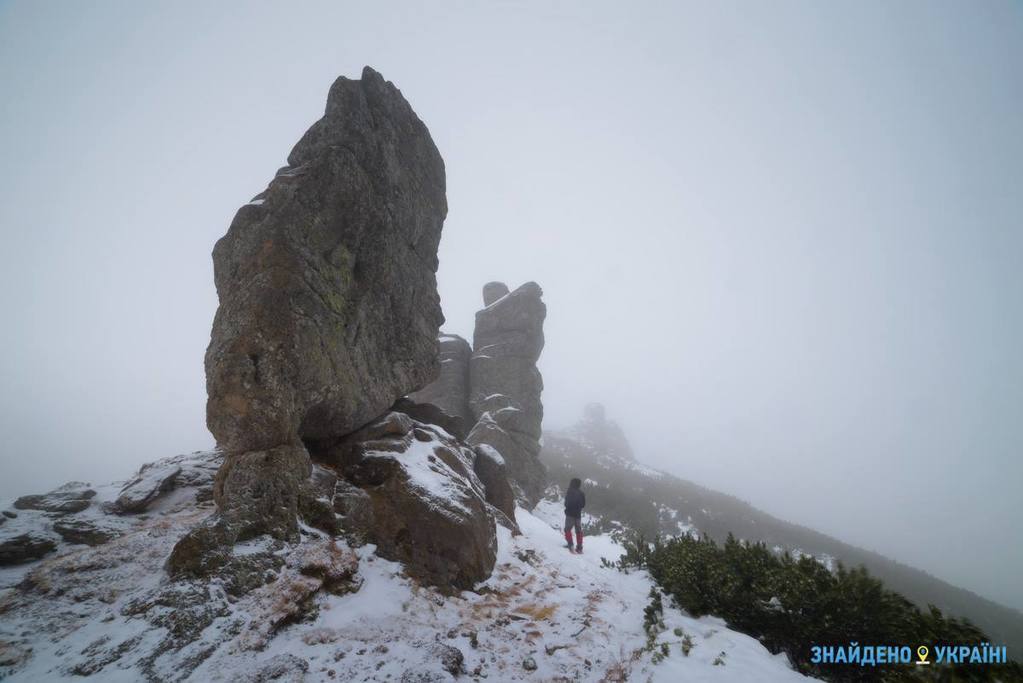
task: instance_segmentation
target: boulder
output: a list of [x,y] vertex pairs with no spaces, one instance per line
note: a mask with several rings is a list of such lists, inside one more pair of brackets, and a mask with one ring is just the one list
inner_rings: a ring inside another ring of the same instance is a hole
[[14,505],[16,509],[41,511],[60,514],[65,514],[79,512],[90,506],[91,500],[97,493],[84,482],[69,482],[48,493],[22,496],[15,501]]
[[545,467],[533,452],[522,445],[495,417],[500,418],[502,413],[485,413],[467,437],[466,443],[476,448],[487,446],[497,451],[503,460],[508,479],[518,501],[527,509],[531,509],[542,499],[547,479],[547,472]]
[[306,132],[269,186],[257,199],[242,207],[213,252],[215,282],[220,301],[206,358],[208,426],[220,445],[231,453],[272,448],[301,439],[322,439],[345,435],[385,412],[395,400],[428,384],[438,375],[437,332],[443,319],[436,287],[437,251],[446,210],[444,164],[427,130],[395,86],[367,66],[360,81],[340,77],[331,87],[324,116]]
[[516,501],[514,492],[509,482],[505,461],[498,451],[488,444],[481,443],[474,448],[475,456],[474,471],[479,478],[485,489],[486,500],[505,515],[514,525]]
[[166,458],[144,465],[122,488],[110,511],[119,514],[134,514],[144,512],[170,492],[188,487],[196,489],[195,494],[198,501],[211,499],[213,482],[217,471],[223,462],[224,455],[221,451],[212,451],[200,451]]
[[28,532],[16,535],[0,537],[0,566],[7,566],[26,562],[38,559],[55,550],[56,544],[53,539],[34,532]]
[[103,525],[92,520],[86,520],[71,516],[56,521],[53,526],[53,530],[67,543],[94,546],[106,543],[120,535],[121,531]]
[[432,404],[440,408],[445,413],[460,419],[464,422],[463,430],[467,430],[475,421],[469,405],[469,365],[472,352],[470,345],[463,337],[443,333],[438,339],[439,349],[440,375],[433,382],[421,390],[410,395],[411,399],[418,403]]
[[409,574],[425,582],[442,588],[469,589],[489,576],[496,559],[495,521],[486,502],[484,488],[473,469],[474,452],[444,430],[411,419],[402,413],[391,413],[344,439],[313,454],[316,458],[341,472],[345,480],[360,488],[368,499],[371,512],[363,509],[364,500],[348,491],[342,504],[335,494],[335,509],[342,508],[346,517],[342,525],[347,527],[349,516],[357,514],[381,557],[402,562]]
[[181,473],[181,466],[174,464],[168,464],[163,461],[158,461],[143,466],[133,479],[125,484],[114,504],[114,510],[123,513],[137,513],[142,512],[158,497],[162,494],[173,489],[176,477]]
[[460,416],[449,414],[444,408],[437,404],[428,402],[420,402],[409,397],[398,399],[391,410],[405,414],[417,421],[438,426],[460,440],[464,440],[467,433],[467,427],[471,425]]
[[464,654],[456,647],[444,644],[438,644],[438,657],[442,668],[451,675],[456,677],[464,671]]

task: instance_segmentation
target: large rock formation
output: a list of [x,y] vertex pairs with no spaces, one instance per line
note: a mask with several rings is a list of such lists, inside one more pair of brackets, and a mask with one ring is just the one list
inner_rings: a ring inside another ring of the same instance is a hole
[[491,407],[486,404],[489,398],[498,394],[508,397],[524,412],[519,427],[532,441],[537,442],[536,451],[538,453],[543,411],[541,396],[543,386],[542,377],[536,365],[544,345],[543,325],[546,315],[546,307],[542,300],[542,289],[534,282],[528,282],[509,294],[507,287],[500,283],[489,283],[484,290],[485,307],[476,313],[472,358],[470,364],[470,404],[477,419]]
[[215,568],[209,560],[214,548],[265,533],[281,538],[296,536],[298,512],[304,508],[312,469],[303,442],[329,440],[350,433],[385,412],[399,398],[428,384],[438,373],[436,333],[443,319],[436,289],[437,250],[446,209],[444,164],[427,130],[395,86],[367,67],[358,81],[340,77],[330,89],[325,114],[304,134],[266,190],[240,209],[213,253],[215,280],[220,302],[206,356],[208,426],[227,456],[214,489],[220,515],[182,540],[167,565],[174,574]]
[[473,354],[470,363],[470,405],[477,421],[466,440],[473,446],[488,445],[496,449],[503,458],[517,498],[528,508],[535,506],[542,496],[546,483],[546,472],[539,460],[543,408],[541,399],[542,377],[536,365],[544,345],[543,325],[546,314],[541,288],[534,282],[526,283],[511,293],[503,283],[493,282],[484,286],[483,294],[485,307],[476,314]]
[[541,402],[542,378],[536,364],[544,345],[543,328],[546,311],[540,287],[531,281],[511,292],[503,282],[488,282],[483,289],[484,308],[477,313],[473,349],[470,357],[467,342],[453,335],[442,335],[442,373],[439,379],[413,396],[418,401],[432,403],[453,414],[468,414],[471,427],[465,441],[475,447],[485,446],[496,450],[504,464],[497,468],[488,462],[480,462],[477,472],[486,472],[487,498],[514,520],[514,506],[506,502],[507,477],[518,501],[530,509],[541,499],[546,483],[546,472],[539,459],[543,407]]
[[213,252],[215,280],[220,301],[207,354],[208,425],[219,443],[228,453],[267,449],[304,439],[330,438],[349,433],[386,411],[395,399],[427,384],[437,376],[437,331],[443,319],[436,290],[437,249],[446,212],[444,164],[426,128],[395,86],[367,67],[360,81],[339,78],[330,89],[325,115],[306,132],[267,189],[238,212],[227,234],[217,244]]

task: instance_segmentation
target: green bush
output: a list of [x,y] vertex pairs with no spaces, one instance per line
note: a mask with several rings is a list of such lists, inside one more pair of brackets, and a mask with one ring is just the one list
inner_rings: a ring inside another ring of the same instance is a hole
[[[992,641],[968,621],[945,617],[935,606],[923,613],[900,594],[888,590],[862,567],[849,570],[840,565],[834,573],[808,555],[795,559],[788,554],[776,555],[763,544],[740,543],[730,535],[722,547],[707,536],[700,538],[682,536],[648,543],[641,537],[625,544],[625,553],[616,565],[619,569],[646,568],[665,593],[673,597],[677,605],[696,617],[711,614],[724,619],[731,628],[758,638],[772,653],[785,652],[797,671],[835,681],[916,680],[965,681],[1023,681],[1023,671],[1017,664],[914,667],[905,665],[860,666],[855,664],[812,664],[812,646],[885,645],[908,646],[946,644],[979,646]],[[648,608],[647,620],[654,618],[652,608]]]

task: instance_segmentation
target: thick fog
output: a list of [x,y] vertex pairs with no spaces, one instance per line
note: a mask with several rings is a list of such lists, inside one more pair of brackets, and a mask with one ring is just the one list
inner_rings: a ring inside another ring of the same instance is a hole
[[484,281],[540,282],[549,308],[542,365],[547,426],[570,425],[586,402],[602,401],[646,463],[747,500],[766,511],[878,551],[1015,607],[1023,607],[1023,495],[1023,308],[1023,8],[1017,3],[528,3],[89,3],[27,2],[0,3],[0,307],[4,315],[0,345],[0,497],[42,491],[72,478],[98,482],[127,477],[142,462],[213,444],[204,424],[204,352],[216,303],[210,252],[238,207],[263,189],[301,134],[321,114],[330,82],[370,64],[396,83],[428,126],[447,164],[449,206],[437,275],[449,331],[470,337]]

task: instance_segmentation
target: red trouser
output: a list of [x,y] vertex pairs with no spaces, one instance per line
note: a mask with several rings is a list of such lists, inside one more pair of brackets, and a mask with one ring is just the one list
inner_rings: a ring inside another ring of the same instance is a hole
[[581,549],[583,544],[583,538],[581,522],[581,518],[568,516],[566,515],[564,529],[565,539],[569,546],[573,545],[572,530],[574,528],[576,535],[576,541],[575,546]]

